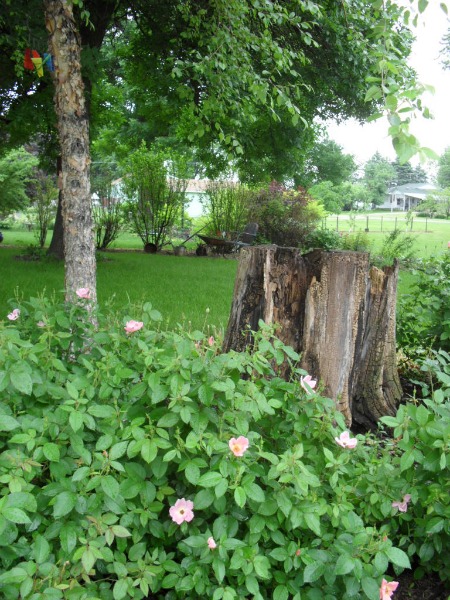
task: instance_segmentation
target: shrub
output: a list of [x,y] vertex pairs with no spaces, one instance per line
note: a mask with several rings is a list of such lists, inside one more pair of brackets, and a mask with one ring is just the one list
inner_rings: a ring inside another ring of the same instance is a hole
[[450,254],[435,257],[423,262],[416,271],[417,279],[409,293],[400,299],[397,312],[397,341],[401,348],[411,356],[424,353],[424,349],[429,348],[450,350]]
[[[397,573],[411,565],[407,553],[428,563],[416,541],[406,545],[402,519],[391,506],[403,493],[411,493],[414,508],[424,498],[441,505],[439,516],[447,510],[445,497],[448,443],[438,419],[448,422],[446,414],[412,416],[406,409],[395,418],[396,440],[386,448],[374,436],[358,436],[357,448],[341,447],[345,425],[332,400],[323,397],[300,380],[306,373],[297,367],[298,356],[263,325],[251,352],[221,354],[215,340],[195,331],[191,333],[159,331],[160,314],[147,303],[138,322],[135,313],[116,323],[97,314],[97,328],[93,329],[85,298],[72,306],[60,306],[34,299],[12,312],[0,333],[0,479],[3,485],[0,509],[0,590],[4,599],[165,599],[209,597],[217,600],[238,598],[313,599],[363,598],[378,599],[381,581],[388,569]],[[439,481],[433,490],[425,476],[416,480],[415,467],[427,470],[420,454],[431,439],[439,456]],[[421,530],[410,537],[437,534],[446,550],[448,528],[428,521],[426,504],[417,507]],[[287,382],[277,376],[278,365],[289,361],[293,377]],[[414,423],[432,426],[426,436]],[[432,560],[445,560],[444,553]]]
[[325,214],[322,206],[317,202],[302,188],[295,190],[288,190],[276,182],[272,182],[268,188],[255,191],[252,196],[249,207],[249,220],[259,223],[258,237],[262,241],[275,244],[280,246],[301,247],[305,245],[306,236],[312,232]]
[[362,231],[358,231],[353,233],[346,233],[342,235],[341,242],[341,246],[343,250],[346,250],[362,252],[370,252],[371,248],[371,242],[367,233]]
[[395,417],[384,417],[380,420],[393,429],[394,438],[390,445],[392,457],[392,479],[397,482],[399,500],[404,493],[410,494],[412,507],[403,514],[398,513],[398,519],[390,522],[389,535],[395,537],[400,548],[404,548],[408,555],[418,563],[415,574],[415,578],[421,578],[425,572],[437,571],[442,579],[449,579],[447,558],[450,552],[450,482],[449,478],[450,460],[449,446],[450,438],[450,356],[446,352],[435,353],[435,360],[425,362],[424,369],[432,373],[432,378],[437,384],[421,402],[412,402],[400,407]]
[[[141,146],[129,156],[123,170],[129,174],[123,179],[125,194],[129,200],[129,213],[132,231],[140,237],[144,245],[151,244],[158,250],[167,243],[170,232],[176,221],[185,201],[186,181],[169,172],[166,166],[167,158],[164,154],[148,150],[143,141]],[[172,163],[172,169],[177,170],[176,164]]]
[[203,209],[207,217],[207,232],[213,236],[221,235],[224,233],[233,235],[243,230],[247,221],[248,204],[249,190],[243,185],[237,184],[233,182],[211,181],[208,186],[206,199],[202,201]]
[[414,255],[413,247],[414,245],[414,238],[402,232],[398,229],[395,229],[384,237],[382,245],[374,261],[376,264],[383,265],[393,264],[394,260],[398,260],[404,262],[412,259]]
[[305,241],[305,250],[314,249],[319,249],[330,250],[339,249],[341,246],[341,238],[338,232],[328,229],[315,229],[306,236]]

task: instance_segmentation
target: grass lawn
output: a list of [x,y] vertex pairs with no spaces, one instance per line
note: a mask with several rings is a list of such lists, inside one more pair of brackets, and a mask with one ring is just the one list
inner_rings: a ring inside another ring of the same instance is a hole
[[388,213],[356,214],[354,221],[349,213],[343,213],[339,215],[329,216],[323,223],[324,227],[342,232],[355,231],[364,231],[367,227],[369,230],[368,235],[375,249],[379,249],[382,244],[385,234],[397,228],[414,237],[414,251],[417,256],[425,258],[447,250],[450,239],[450,220],[417,218],[415,217],[412,222],[407,224],[406,213]]
[[[225,329],[228,320],[237,265],[235,258],[183,256],[178,257],[164,254],[146,254],[142,252],[107,252],[99,254],[98,267],[98,297],[101,308],[108,307],[122,315],[137,319],[142,302],[149,302],[162,313],[166,327],[173,328],[180,324],[188,328],[212,328]],[[64,264],[46,259],[34,262],[17,260],[27,246],[35,244],[34,233],[23,230],[5,230],[4,241],[0,246],[0,319],[10,311],[13,298],[26,299],[40,294],[55,295],[58,299],[63,299],[64,277]],[[428,220],[426,233],[415,232],[416,221],[410,234],[414,235],[416,255],[424,257],[447,250],[447,243],[450,238],[450,221]],[[369,236],[375,249],[381,246],[384,236],[376,227],[383,219],[393,218],[389,212],[387,215],[369,214]],[[143,245],[136,235],[124,232],[112,247],[141,250]],[[412,282],[412,275],[407,272],[400,272],[399,294],[406,293]],[[344,230],[351,225],[347,215],[339,215],[339,229]],[[367,218],[363,214],[355,222],[355,228],[365,228]],[[336,217],[329,217],[327,226],[335,229]],[[385,234],[387,220],[383,220]],[[401,214],[397,216],[399,227]],[[194,239],[190,244],[197,245]]]
[[[97,268],[98,299],[102,309],[107,306],[136,320],[139,316],[139,305],[148,301],[163,314],[166,326],[173,328],[179,323],[187,327],[203,329],[205,325],[220,328],[226,327],[230,309],[237,263],[234,258],[184,257],[127,252],[101,253]],[[0,247],[0,315],[6,315],[13,305],[8,301],[16,297],[23,299],[42,294],[63,298],[64,278],[64,268],[62,263],[45,260],[31,262],[15,259],[20,254],[18,249]]]

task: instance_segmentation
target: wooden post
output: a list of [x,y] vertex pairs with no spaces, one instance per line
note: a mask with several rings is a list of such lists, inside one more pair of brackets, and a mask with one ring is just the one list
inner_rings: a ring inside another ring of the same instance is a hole
[[395,345],[395,307],[398,265],[381,270],[370,266],[368,253],[357,252],[328,252],[317,250],[302,256],[297,249],[272,246],[256,246],[241,250],[229,323],[224,342],[224,350],[234,349],[241,350],[252,342],[251,331],[257,331],[260,318],[268,324],[275,323],[280,325],[279,338],[301,354],[301,367],[324,383],[326,395],[333,398],[349,424],[353,421],[367,428],[372,427],[380,416],[394,413],[402,394],[396,366]]

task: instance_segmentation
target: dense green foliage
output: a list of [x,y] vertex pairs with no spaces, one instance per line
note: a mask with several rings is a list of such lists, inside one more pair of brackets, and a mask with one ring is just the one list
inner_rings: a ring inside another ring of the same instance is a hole
[[40,169],[36,169],[33,174],[33,178],[31,184],[28,188],[28,193],[31,203],[31,209],[29,213],[32,222],[35,227],[35,235],[39,248],[43,248],[46,242],[47,234],[52,221],[54,220],[59,193],[56,183],[55,178],[49,175]]
[[443,154],[439,159],[439,164],[437,178],[438,184],[443,188],[450,188],[450,147],[445,150]]
[[425,260],[418,264],[416,272],[416,278],[407,295],[401,299],[398,314],[397,336],[399,345],[410,355],[414,356],[426,354],[429,348],[450,350],[450,252],[445,255]]
[[391,163],[394,168],[396,173],[395,178],[395,184],[398,186],[410,183],[423,183],[427,182],[428,178],[426,172],[421,165],[417,165],[413,166],[410,162],[401,163],[398,158]]
[[364,181],[370,195],[370,201],[373,206],[377,206],[383,203],[386,197],[387,192],[389,188],[395,180],[396,176],[396,171],[394,166],[389,161],[389,160],[383,157],[378,152],[364,165]]
[[317,202],[302,188],[295,190],[288,190],[276,182],[272,182],[269,186],[255,191],[250,200],[249,207],[249,221],[258,223],[259,227],[258,234],[258,241],[265,243],[272,243],[280,246],[303,247],[305,242],[306,236],[316,228],[321,218],[324,214],[323,207]]
[[220,236],[224,234],[230,236],[235,236],[244,229],[247,221],[248,209],[248,202],[250,195],[250,190],[245,186],[231,182],[212,181],[208,184],[206,197],[203,201],[203,210],[207,220],[207,227],[206,232],[213,236]]
[[307,154],[301,181],[302,186],[309,188],[312,185],[325,181],[330,182],[335,186],[351,180],[357,168],[354,157],[344,153],[342,149],[337,143],[325,136],[324,138],[317,141],[310,149]]
[[[382,420],[395,431],[393,441],[359,435],[357,448],[342,447],[335,442],[345,428],[342,416],[335,412],[333,401],[301,386],[296,354],[263,329],[252,352],[221,354],[215,340],[196,330],[190,334],[160,331],[161,315],[147,303],[142,311],[112,322],[98,315],[98,329],[92,330],[85,298],[70,307],[33,299],[11,313],[0,333],[0,477],[4,487],[0,505],[0,586],[3,599],[144,599],[149,593],[157,599],[198,598],[312,599],[368,598],[378,600],[382,577],[390,579],[414,562],[418,574],[431,569],[446,577],[445,561],[449,550],[449,415],[444,403],[449,393],[448,381],[420,406],[401,407],[396,417]],[[193,516],[177,525],[170,510],[180,498],[193,502]],[[278,366],[286,360],[292,364],[292,378],[288,383],[277,376]],[[237,456],[233,444],[242,437],[249,441],[249,449]],[[395,507],[407,493],[412,499],[405,513]],[[442,374],[449,369],[445,355],[440,354]]]
[[2,157],[0,155],[0,216],[6,216],[12,212],[25,207],[29,202],[29,198],[27,194],[27,186],[30,182],[32,178],[34,169],[38,162],[37,158],[22,148],[16,150],[12,150]]
[[[254,181],[273,178],[293,177],[315,135],[310,126],[317,117],[324,119],[330,117],[366,119],[373,113],[389,115],[391,135],[399,152],[404,155],[409,144],[414,153],[420,146],[408,132],[409,108],[427,114],[418,100],[421,90],[406,62],[411,47],[412,11],[396,2],[381,3],[377,0],[344,2],[328,0],[261,3],[257,0],[220,2],[205,6],[203,2],[167,2],[130,0],[73,2],[83,48],[82,65],[94,144],[97,154],[105,156],[115,152],[122,158],[143,139],[173,148],[187,145],[199,164],[220,170],[227,167],[227,153],[242,177]],[[50,73],[45,70],[42,78],[23,68],[24,49],[32,43],[41,54],[46,49],[47,39],[42,4],[37,0],[19,0],[12,5],[4,2],[0,8],[2,72],[0,99],[2,103],[1,138],[13,147],[35,137],[43,150],[42,159],[53,162],[58,154],[52,101],[53,87]],[[411,8],[424,12],[427,2],[421,0]]]
[[444,218],[448,219],[450,216],[450,187],[446,188],[428,195],[424,201],[420,203],[418,210],[423,214],[436,218]]

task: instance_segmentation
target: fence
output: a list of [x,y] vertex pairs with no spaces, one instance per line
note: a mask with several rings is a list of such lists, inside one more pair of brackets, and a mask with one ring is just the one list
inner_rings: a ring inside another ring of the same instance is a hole
[[387,232],[399,229],[406,232],[414,231],[418,233],[426,233],[430,231],[430,227],[432,223],[447,223],[450,225],[449,221],[425,218],[379,215],[350,215],[346,214],[327,217],[323,219],[322,226],[325,229],[334,229],[339,232],[340,231],[352,232],[356,231],[377,232]]

